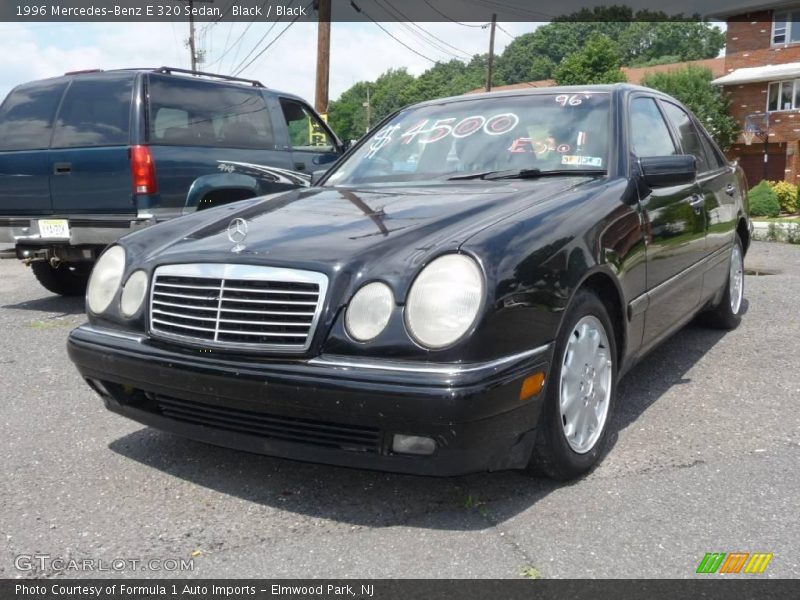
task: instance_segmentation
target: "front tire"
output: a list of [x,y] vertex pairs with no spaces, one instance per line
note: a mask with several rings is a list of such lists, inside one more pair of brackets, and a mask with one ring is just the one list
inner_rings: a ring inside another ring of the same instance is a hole
[[585,290],[579,290],[567,312],[556,340],[553,363],[530,465],[531,471],[560,480],[572,479],[589,471],[599,460],[606,442],[608,429],[614,413],[617,373],[617,351],[613,325],[605,305],[595,294]]
[[740,325],[741,320],[744,292],[744,280],[743,251],[741,241],[736,234],[732,249],[729,270],[729,276],[726,282],[722,298],[719,304],[705,315],[708,324],[719,329],[732,330]]
[[38,261],[30,265],[37,280],[44,288],[53,293],[64,296],[80,296],[85,294],[92,265],[82,263],[74,265],[64,263],[55,268],[45,261]]

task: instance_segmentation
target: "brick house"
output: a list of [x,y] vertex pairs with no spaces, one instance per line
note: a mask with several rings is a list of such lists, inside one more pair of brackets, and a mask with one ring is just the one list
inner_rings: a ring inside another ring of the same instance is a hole
[[[730,112],[744,128],[746,115],[768,115],[768,133],[766,170],[768,179],[800,183],[800,56],[800,2],[791,3],[765,2],[758,10],[721,12],[712,16],[727,20],[725,67],[725,75],[714,80],[731,98]],[[749,147],[741,135],[738,142],[729,150],[729,157],[739,159],[751,186],[764,178],[765,143],[757,136]]]

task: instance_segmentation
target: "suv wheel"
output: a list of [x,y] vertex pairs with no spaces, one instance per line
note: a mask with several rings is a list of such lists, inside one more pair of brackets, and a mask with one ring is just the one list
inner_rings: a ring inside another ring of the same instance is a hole
[[38,282],[49,291],[64,296],[79,296],[85,294],[91,269],[91,264],[70,264],[62,263],[56,268],[52,267],[48,262],[32,262],[31,267]]

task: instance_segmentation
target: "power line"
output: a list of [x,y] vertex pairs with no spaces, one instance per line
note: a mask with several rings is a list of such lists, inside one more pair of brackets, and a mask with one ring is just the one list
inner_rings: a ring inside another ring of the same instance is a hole
[[[233,75],[235,71],[241,67],[253,53],[257,50],[259,46],[268,36],[281,19],[279,16],[272,24],[247,54],[236,66],[231,69],[231,74]],[[291,0],[288,6],[291,6],[295,0]],[[244,34],[252,23],[252,21],[245,30],[242,35]],[[233,64],[237,61],[234,59]],[[265,0],[264,5],[266,5],[266,0]]]
[[237,65],[230,70],[231,75],[236,75],[236,71],[242,67],[242,66],[248,59],[257,50],[259,46],[268,36],[278,23],[280,19],[275,20],[264,34],[253,47]]
[[[446,46],[460,53],[469,59],[472,55],[452,45],[424,29],[399,10],[388,3],[382,2],[382,0],[375,0],[380,5],[385,6],[384,10],[388,15],[389,9],[401,18],[397,21],[419,39],[441,52],[460,59],[458,55],[454,54],[442,46]],[[425,35],[440,43],[438,44],[429,41],[416,32],[411,27],[418,29]]]
[[498,24],[496,24],[497,29],[498,29],[504,33],[508,36],[513,40],[517,37],[511,34],[501,26]]
[[352,0],[350,2],[350,4],[357,12],[361,13],[397,42],[415,54],[437,65],[439,61],[432,59],[411,47],[396,37],[362,9]]
[[[236,21],[231,21],[223,46],[223,56],[226,51],[230,48],[229,44],[230,38]],[[220,61],[222,57],[221,57],[209,64],[215,64]]]
[[[237,71],[234,75],[238,75],[247,69],[273,45],[277,42],[286,31],[300,18],[301,14],[298,14],[272,41],[268,44],[246,65]],[[304,8],[308,8],[312,6],[313,2],[309,2]]]
[[486,24],[479,25],[461,22],[453,19],[438,9],[428,0],[423,0],[429,7],[444,18],[449,21],[465,27],[478,28],[482,28],[486,27]]
[[552,20],[553,16],[542,12],[528,10],[517,6],[494,0],[467,0],[472,3],[490,7],[496,10],[506,10],[521,16],[534,16],[538,18],[543,18],[548,21]]
[[[232,45],[228,46],[226,41],[225,48],[222,54],[214,61],[206,65],[207,67],[221,62],[225,56],[229,54],[232,49],[237,48],[237,52],[234,56],[232,63],[235,63],[238,56],[238,52],[241,48],[239,45],[242,40],[249,29],[255,22],[255,18],[251,21],[250,21],[236,40]],[[263,10],[269,0],[265,0],[262,4],[261,9]],[[230,37],[230,34],[233,28],[233,24],[232,22],[228,37]],[[231,5],[232,6],[234,0],[232,0]]]

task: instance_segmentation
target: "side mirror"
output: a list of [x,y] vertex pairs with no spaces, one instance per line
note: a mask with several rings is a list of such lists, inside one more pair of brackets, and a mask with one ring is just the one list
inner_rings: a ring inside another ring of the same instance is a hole
[[676,155],[672,156],[665,156],[640,158],[639,161],[644,181],[650,188],[665,187],[688,184],[694,181],[696,177],[696,158],[692,155]]
[[356,144],[358,140],[354,139],[350,139],[342,142],[341,149],[342,147],[342,153],[343,153],[349,150],[352,146]]
[[312,186],[316,184],[322,177],[327,171],[326,169],[322,169],[320,170],[316,170],[311,173],[311,177],[310,184]]

